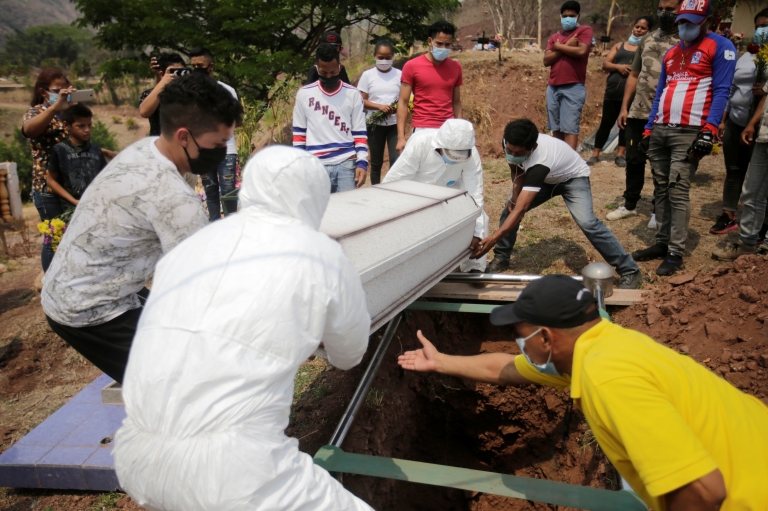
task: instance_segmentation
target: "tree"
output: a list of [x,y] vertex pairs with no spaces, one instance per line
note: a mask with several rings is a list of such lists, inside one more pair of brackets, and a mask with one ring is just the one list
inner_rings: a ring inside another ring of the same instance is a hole
[[504,38],[508,40],[517,36],[528,36],[533,32],[533,28],[538,15],[538,0],[486,0],[493,17],[494,26],[496,33],[501,33]]
[[143,51],[148,47],[167,49],[186,54],[195,46],[205,46],[215,54],[216,73],[250,99],[267,100],[270,88],[281,74],[301,75],[306,72],[323,32],[329,29],[340,32],[343,28],[367,21],[380,27],[394,38],[409,41],[426,39],[426,28],[422,22],[434,11],[458,6],[458,0],[423,0],[416,2],[396,0],[90,0],[75,0],[75,4],[82,17],[78,22],[81,27],[95,27],[100,45],[112,51],[136,50]]

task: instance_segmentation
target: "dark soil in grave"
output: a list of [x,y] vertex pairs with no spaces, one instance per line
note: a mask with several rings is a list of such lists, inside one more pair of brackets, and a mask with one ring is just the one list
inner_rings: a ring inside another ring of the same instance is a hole
[[768,288],[768,256],[753,255],[739,258],[731,265],[718,267],[713,270],[675,276],[669,279],[666,286],[660,286],[643,302],[620,312],[614,318],[618,323],[642,332],[675,350],[685,353],[723,377],[742,391],[754,395],[768,404]]
[[[420,329],[442,351],[452,354],[470,354],[501,351],[518,354],[518,348],[506,329],[490,326],[487,315],[419,312],[410,315],[393,340],[366,401],[342,447],[348,452],[398,458],[537,478],[603,488],[617,488],[617,474],[595,445],[581,413],[574,409],[567,438],[563,440],[566,394],[534,386],[504,388],[486,384],[478,384],[451,377],[405,372],[395,364],[398,353],[417,348],[416,330]],[[553,509],[547,505],[483,494],[468,498],[463,491],[391,480],[344,474],[344,486],[378,510],[524,510]],[[367,358],[356,369],[345,372],[328,367],[312,386],[322,392],[306,392],[296,405],[287,434],[300,439],[300,449],[312,455],[329,440],[367,364]],[[380,332],[371,338],[374,344],[382,336]]]

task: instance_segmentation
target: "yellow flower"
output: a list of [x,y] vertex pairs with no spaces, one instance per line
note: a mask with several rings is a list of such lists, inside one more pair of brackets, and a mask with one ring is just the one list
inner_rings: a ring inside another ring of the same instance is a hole
[[55,218],[51,220],[51,224],[53,227],[56,233],[61,233],[66,225],[66,223],[61,220],[57,218]]
[[44,235],[50,235],[50,229],[48,221],[47,220],[41,222],[37,224],[37,228],[40,233]]

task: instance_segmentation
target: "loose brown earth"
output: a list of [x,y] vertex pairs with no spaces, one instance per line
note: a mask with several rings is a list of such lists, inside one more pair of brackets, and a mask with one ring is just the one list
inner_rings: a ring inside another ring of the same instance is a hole
[[[396,354],[416,347],[415,332],[419,328],[446,353],[518,352],[510,334],[489,324],[486,316],[469,314],[417,313],[410,315],[393,342],[361,412],[344,446],[349,451],[479,469],[606,488],[616,488],[616,475],[594,444],[594,438],[577,412],[563,441],[565,396],[553,390],[528,387],[506,389],[439,376],[404,373],[395,364]],[[672,285],[675,280],[654,277],[655,262],[641,263],[651,294],[645,304],[614,312],[614,321],[650,335],[674,349],[686,353],[747,392],[766,400],[766,319],[768,315],[766,262],[758,256],[732,266],[711,261],[710,250],[728,238],[706,234],[719,212],[724,169],[721,155],[704,159],[691,189],[692,214],[686,261],[692,281]],[[0,255],[9,270],[0,275],[0,450],[5,450],[95,378],[99,372],[53,334],[45,322],[34,287],[39,273],[39,238],[33,234],[29,255],[18,237],[11,237],[12,256]],[[516,53],[499,66],[495,54],[469,53],[459,56],[465,69],[463,97],[467,116],[479,126],[478,140],[484,160],[486,209],[492,220],[498,218],[511,183],[508,169],[500,155],[501,129],[512,118],[526,116],[545,127],[544,94],[547,72],[541,67],[541,55]],[[557,198],[526,215],[510,270],[519,273],[576,273],[589,262],[601,259],[572,221],[562,200]],[[315,359],[300,370],[288,434],[300,439],[300,449],[311,454],[328,441],[362,374],[366,362],[346,373]],[[553,508],[489,495],[468,496],[458,491],[371,478],[344,476],[344,485],[378,509],[532,510]],[[0,489],[0,510],[78,510],[141,509],[124,495]],[[621,202],[625,174],[609,158],[594,167],[591,179],[595,212],[601,219]],[[629,252],[653,242],[653,233],[647,229],[652,183],[647,175],[645,194],[639,206],[640,216],[607,224]],[[587,81],[588,101],[584,114],[583,135],[590,134],[598,123],[605,75],[599,70],[599,59],[593,59]],[[24,107],[22,99],[0,99],[7,116],[0,112],[0,130],[5,134]],[[111,114],[139,118],[135,110],[105,111],[102,119],[117,133],[123,148],[137,135],[111,123]],[[33,231],[37,220],[35,209],[26,207],[29,228]],[[371,338],[371,347],[377,343],[381,332]]]

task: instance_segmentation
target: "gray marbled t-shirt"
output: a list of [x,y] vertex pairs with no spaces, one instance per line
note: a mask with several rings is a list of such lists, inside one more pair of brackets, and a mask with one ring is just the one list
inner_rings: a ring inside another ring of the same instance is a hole
[[43,281],[42,304],[45,313],[56,322],[73,327],[95,326],[111,320],[127,311],[142,306],[136,293],[144,287],[152,274],[159,259],[182,241],[209,223],[201,200],[187,184],[172,162],[160,153],[155,144],[157,137],[149,137],[135,143],[121,152],[96,178],[85,191]]

